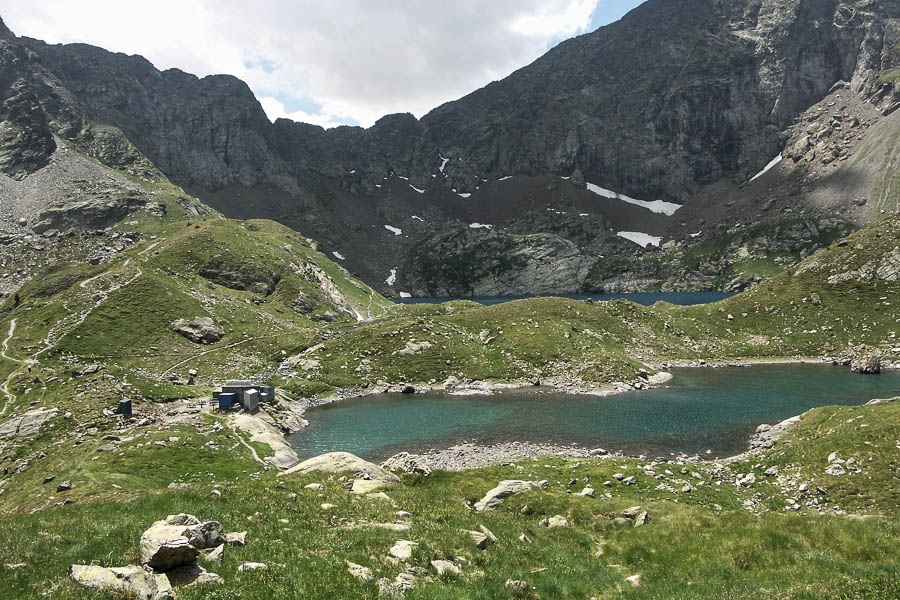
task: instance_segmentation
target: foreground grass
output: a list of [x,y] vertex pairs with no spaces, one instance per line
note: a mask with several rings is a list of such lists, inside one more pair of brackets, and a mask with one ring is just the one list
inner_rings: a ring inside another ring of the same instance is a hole
[[[549,490],[514,497],[492,513],[475,514],[466,506],[501,479],[520,475],[509,467],[408,479],[403,487],[388,492],[394,502],[355,497],[321,474],[276,481],[273,477],[220,484],[221,496],[211,495],[212,485],[137,497],[128,502],[76,505],[35,514],[0,517],[0,562],[28,564],[22,570],[6,571],[0,581],[0,597],[35,598],[52,589],[53,598],[117,598],[78,587],[67,579],[67,567],[75,562],[115,566],[137,562],[138,536],[155,520],[180,511],[222,521],[227,530],[248,530],[246,548],[227,548],[224,565],[209,568],[225,577],[225,585],[179,590],[179,598],[376,598],[376,585],[355,580],[346,573],[345,559],[370,567],[378,576],[395,577],[403,568],[386,561],[387,550],[400,538],[419,542],[409,563],[429,569],[430,560],[447,559],[463,564],[461,577],[442,576],[407,593],[407,598],[510,598],[506,579],[525,579],[534,589],[522,597],[561,598],[727,598],[791,597],[802,598],[894,598],[900,591],[895,550],[900,534],[900,523],[895,517],[859,521],[835,516],[753,515],[737,510],[714,511],[694,504],[650,499],[639,489],[618,492],[609,500],[582,498],[570,494],[556,480],[576,475],[593,479],[607,476],[603,463],[574,469],[564,461],[553,460],[528,468],[529,475],[552,478]],[[368,527],[352,529],[341,526],[361,520],[395,522],[398,508],[411,512],[412,530],[399,533]],[[651,522],[642,528],[615,525],[612,515],[637,503],[651,512]],[[484,551],[478,550],[460,529],[477,529],[482,524],[500,538]],[[566,515],[570,527],[550,529],[537,525],[543,515]],[[246,561],[266,562],[267,571],[238,573],[237,566]],[[322,492],[302,488],[312,480],[327,484]],[[639,573],[642,586],[633,589],[624,578]],[[322,511],[320,503],[337,505]],[[532,542],[518,541],[523,532]]]
[[[245,458],[196,454],[202,440],[101,460],[98,467],[72,466],[71,475],[80,484],[86,468],[123,474],[94,481],[112,493],[76,496],[76,503],[30,513],[10,496],[0,496],[5,513],[0,516],[0,564],[25,563],[25,568],[0,570],[0,598],[121,598],[81,588],[67,578],[68,566],[78,563],[118,566],[137,563],[139,535],[154,521],[179,511],[222,522],[226,531],[247,531],[246,547],[227,547],[223,565],[204,565],[225,578],[225,584],[180,589],[178,598],[378,598],[376,583],[357,581],[346,572],[346,559],[368,567],[379,577],[393,578],[408,566],[423,566],[435,580],[408,591],[408,599],[498,598],[778,598],[889,599],[900,594],[896,548],[900,535],[896,489],[896,464],[882,444],[895,437],[898,405],[894,403],[849,409],[828,407],[809,412],[794,431],[767,453],[729,468],[711,463],[682,466],[620,458],[580,460],[549,457],[465,472],[436,472],[429,476],[405,476],[402,487],[386,490],[390,500],[351,495],[343,486],[345,478],[321,473],[277,478],[273,471],[257,471]],[[842,452],[871,447],[876,458],[864,473],[845,476],[841,482],[821,481],[845,508],[885,514],[865,517],[779,511],[752,513],[740,508],[746,500],[760,496],[785,499],[773,478],[746,489],[731,484],[736,474],[777,464],[783,471],[808,470],[810,477],[821,470],[822,440],[811,433],[833,425],[827,448]],[[509,498],[493,512],[475,513],[470,506],[501,479],[547,479],[549,487]],[[388,549],[400,538],[419,543],[405,566],[387,559]],[[626,508],[636,505],[650,511],[650,522],[639,528],[613,520]],[[499,539],[480,551],[462,530],[484,525]],[[454,560],[462,569],[461,576],[436,576],[430,560]],[[569,527],[547,529],[538,521],[553,514],[566,516]],[[691,493],[659,490],[660,475],[671,485],[693,482]],[[410,531],[395,532],[364,525],[408,521]],[[238,573],[236,568],[245,561],[266,562],[268,570]],[[514,592],[505,587],[508,578],[528,581],[531,591]],[[634,486],[612,483],[614,472],[636,476]],[[596,500],[576,495],[588,482],[598,490]],[[859,493],[871,486],[886,486],[888,491],[867,498]],[[171,479],[190,485],[185,489],[165,489]],[[640,574],[641,585],[633,588],[624,578]],[[311,481],[324,484],[321,490],[305,489]]]

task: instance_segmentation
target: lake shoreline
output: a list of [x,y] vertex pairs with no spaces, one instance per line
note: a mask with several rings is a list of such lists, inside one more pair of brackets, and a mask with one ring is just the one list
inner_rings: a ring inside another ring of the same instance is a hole
[[[661,372],[630,383],[616,382],[602,386],[576,385],[551,379],[536,381],[523,380],[508,382],[472,381],[454,381],[454,377],[440,384],[385,383],[364,388],[346,388],[322,398],[288,400],[281,416],[274,411],[266,415],[280,424],[282,445],[291,445],[286,437],[304,430],[310,424],[304,416],[307,410],[346,400],[387,393],[441,393],[460,396],[489,395],[500,392],[545,388],[551,392],[602,397],[660,387],[673,379],[671,373]],[[573,458],[587,458],[598,449],[579,446],[514,441],[487,445],[463,442],[444,449],[432,448],[417,454],[431,469],[462,470],[493,465],[518,458],[535,458],[541,456],[563,456]],[[768,357],[735,359],[685,359],[666,361],[654,367],[660,368],[718,368],[772,365],[807,364],[843,366],[832,357]],[[734,455],[709,458],[704,455],[682,453],[677,455],[678,460],[697,462],[735,461],[751,456],[757,448],[756,443],[762,430],[776,429],[785,422],[799,419],[799,415],[776,425],[760,424],[756,432],[747,441],[747,449]],[[595,456],[647,459],[647,455],[610,451]],[[900,362],[887,362],[881,367],[886,370],[900,370]],[[658,458],[672,459],[669,455]]]

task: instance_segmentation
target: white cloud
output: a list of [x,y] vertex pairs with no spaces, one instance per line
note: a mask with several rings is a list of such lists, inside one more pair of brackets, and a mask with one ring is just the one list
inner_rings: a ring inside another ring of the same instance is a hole
[[228,72],[248,82],[271,118],[284,117],[327,125],[354,120],[367,126],[388,112],[411,112],[419,117],[439,104],[460,97],[532,61],[561,39],[586,31],[599,0],[457,0],[451,3],[416,0],[401,3],[394,0],[275,0],[249,3],[243,0],[158,0],[152,4],[111,0],[5,0],[2,18],[15,33],[54,42],[87,42],[114,51],[141,54],[162,69],[176,67],[201,76]]

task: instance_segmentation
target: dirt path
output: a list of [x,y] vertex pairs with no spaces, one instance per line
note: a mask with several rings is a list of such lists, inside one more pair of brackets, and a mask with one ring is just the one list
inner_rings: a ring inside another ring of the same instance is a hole
[[21,364],[23,361],[7,355],[8,345],[14,334],[16,327],[16,319],[11,319],[9,328],[8,333],[6,337],[2,343],[2,350],[0,350],[0,356],[8,360]]
[[[9,391],[9,384],[12,379],[19,371],[21,367],[13,370],[0,385],[0,390],[4,395],[6,399],[3,407],[0,411],[0,415],[5,414],[10,403],[15,400],[15,395]],[[8,333],[2,344],[2,349],[0,349],[0,355],[6,359],[19,364],[23,364],[22,360],[11,357],[7,355],[8,345],[14,334],[16,326],[16,319],[11,319]]]

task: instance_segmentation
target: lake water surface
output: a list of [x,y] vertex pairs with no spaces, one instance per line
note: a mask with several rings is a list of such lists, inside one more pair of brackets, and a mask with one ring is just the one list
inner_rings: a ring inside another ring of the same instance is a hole
[[701,453],[711,449],[716,456],[729,455],[744,451],[755,428],[762,423],[774,423],[822,405],[860,405],[873,398],[900,396],[900,371],[888,371],[876,376],[852,374],[849,369],[827,365],[763,365],[741,368],[684,368],[671,370],[675,378],[665,387],[604,397],[566,394],[533,388],[479,396],[454,396],[443,394],[387,394],[351,399],[307,411],[310,426],[288,438],[302,459],[332,451],[348,451],[370,460],[382,459],[402,450],[413,452],[447,447],[465,440],[482,444],[515,441],[599,447],[633,454],[664,455],[672,452]]
[[[632,293],[580,295],[563,295],[558,297],[576,300],[586,300],[605,301],[617,299],[624,299],[648,306],[660,301],[681,305],[694,305],[715,302],[735,295],[734,293],[722,292],[669,292],[665,293]],[[451,300],[469,300],[486,305],[490,305],[536,297],[534,296],[492,296],[488,297],[468,297],[464,298],[434,297],[402,298],[395,301],[404,304],[431,303],[441,303]]]

